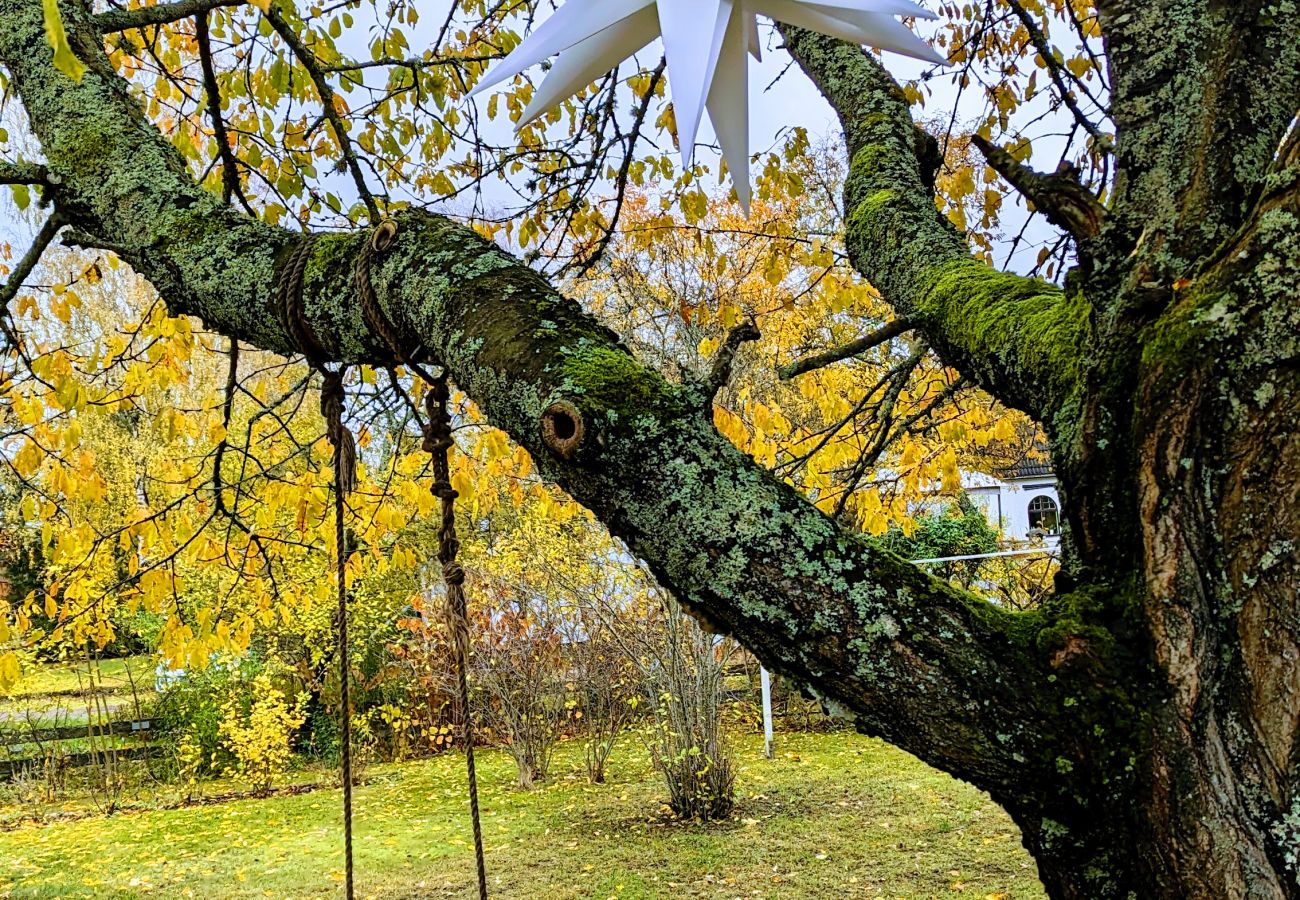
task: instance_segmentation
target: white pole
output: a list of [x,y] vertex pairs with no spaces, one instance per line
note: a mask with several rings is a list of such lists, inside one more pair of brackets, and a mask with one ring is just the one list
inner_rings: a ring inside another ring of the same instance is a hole
[[1056,556],[1057,548],[1045,547],[1002,551],[990,553],[962,555],[945,557],[909,560],[914,564],[934,564],[950,562],[1033,555]]
[[764,667],[760,667],[760,675],[763,711],[763,716],[765,747],[765,756],[769,759],[773,759],[773,730],[770,677],[769,673]]

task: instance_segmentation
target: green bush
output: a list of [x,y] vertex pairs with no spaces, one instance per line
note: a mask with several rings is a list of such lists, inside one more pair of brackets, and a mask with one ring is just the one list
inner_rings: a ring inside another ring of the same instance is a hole
[[187,672],[183,678],[165,689],[156,706],[155,719],[159,734],[159,744],[166,752],[162,755],[175,763],[174,776],[189,779],[220,774],[235,766],[236,761],[222,738],[221,724],[225,707],[234,700],[246,709],[252,705],[252,681],[260,667],[249,661],[225,663],[217,661],[204,670]]
[[[966,496],[962,495],[956,502],[930,515],[918,517],[915,530],[909,535],[897,526],[892,526],[879,540],[886,548],[908,559],[929,559],[993,553],[999,549],[999,532],[988,523],[983,512]],[[977,578],[980,562],[976,560],[950,562],[931,568],[932,573],[939,577],[957,582],[968,587]]]

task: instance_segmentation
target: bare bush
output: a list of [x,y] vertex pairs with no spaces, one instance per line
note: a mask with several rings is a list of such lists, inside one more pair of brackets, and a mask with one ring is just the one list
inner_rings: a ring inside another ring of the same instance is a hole
[[504,742],[516,764],[519,788],[529,788],[548,777],[552,752],[569,718],[565,673],[565,642],[559,616],[547,597],[481,573],[473,580],[478,602],[472,609],[470,683],[477,701],[474,710],[483,725]]
[[726,816],[733,807],[735,772],[724,734],[721,707],[723,676],[737,645],[733,641],[706,633],[670,594],[647,581],[641,591],[623,604],[607,619],[626,656],[638,668],[643,694],[652,718],[648,730],[651,756],[669,791],[669,806],[679,818],[709,822]]

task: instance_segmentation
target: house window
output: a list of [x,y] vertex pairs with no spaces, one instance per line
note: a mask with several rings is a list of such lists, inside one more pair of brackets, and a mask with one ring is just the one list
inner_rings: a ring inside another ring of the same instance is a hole
[[1060,520],[1058,503],[1049,496],[1045,495],[1038,495],[1031,500],[1028,507],[1028,522],[1031,530],[1038,530],[1050,535],[1056,535],[1060,533]]

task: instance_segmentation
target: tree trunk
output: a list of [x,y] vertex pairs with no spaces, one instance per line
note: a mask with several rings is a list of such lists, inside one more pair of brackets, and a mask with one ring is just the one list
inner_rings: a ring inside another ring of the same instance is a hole
[[[1137,208],[1118,203],[1097,235],[1080,238],[1081,265],[1057,299],[987,275],[996,292],[944,291],[961,262],[930,199],[907,108],[883,69],[859,50],[795,29],[784,29],[793,53],[840,114],[852,161],[846,192],[849,248],[855,263],[908,317],[940,316],[939,352],[1003,399],[1039,417],[1051,436],[1069,523],[1066,565],[1047,611],[1057,619],[1035,638],[1069,713],[1038,730],[1052,759],[1006,794],[989,788],[1018,821],[1050,894],[1057,897],[1300,897],[1300,611],[1295,594],[1300,580],[1300,408],[1300,302],[1300,177],[1295,140],[1274,161],[1272,152],[1296,107],[1294,57],[1267,128],[1277,137],[1252,173],[1236,158],[1235,185],[1194,183],[1194,171],[1221,166],[1197,129],[1121,115],[1120,157],[1146,140],[1180,165],[1153,169],[1132,165],[1121,181]],[[972,366],[959,328],[979,332],[1012,320],[1021,340],[1057,329],[1036,352],[1000,334],[995,362]],[[1170,60],[1143,58],[1117,87],[1149,104],[1153,70]],[[1160,3],[1119,15],[1113,38],[1167,21]],[[1233,62],[1219,58],[1205,78],[1220,77]],[[923,256],[898,235],[939,249]],[[1194,213],[1202,189],[1214,208]],[[1085,310],[1086,325],[1078,331],[1071,309]],[[1206,115],[1239,114],[1211,103]],[[1249,114],[1258,123],[1271,117],[1262,107]],[[1025,383],[1011,391],[1001,383],[1007,376]],[[1178,84],[1179,99],[1189,103],[1189,85]],[[1046,380],[1034,353],[1049,360]],[[1262,74],[1242,76],[1257,90]],[[1043,317],[1050,302],[1063,312]]]

